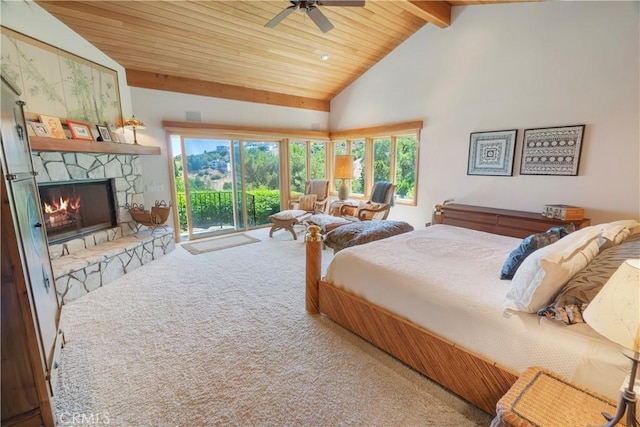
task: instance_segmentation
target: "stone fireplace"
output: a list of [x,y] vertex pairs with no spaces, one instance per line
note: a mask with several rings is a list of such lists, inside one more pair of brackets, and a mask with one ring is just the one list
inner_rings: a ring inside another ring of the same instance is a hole
[[[175,248],[173,232],[140,228],[131,218],[126,207],[135,203],[144,204],[143,184],[141,162],[138,154],[114,154],[67,152],[33,151],[32,157],[39,187],[41,199],[48,230],[53,229],[54,235],[48,235],[50,252],[57,293],[62,304],[72,301],[149,262],[162,256]],[[49,204],[51,212],[47,213],[44,203]],[[83,206],[90,210],[81,212]]]
[[92,232],[117,226],[116,217],[114,186],[113,179],[99,179],[64,182],[53,182],[39,184],[39,191],[44,217],[44,223],[49,243],[56,243],[86,235]]

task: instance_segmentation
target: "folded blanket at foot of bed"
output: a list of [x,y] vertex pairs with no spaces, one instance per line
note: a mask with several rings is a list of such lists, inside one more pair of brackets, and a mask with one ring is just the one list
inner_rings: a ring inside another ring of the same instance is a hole
[[411,231],[415,228],[404,221],[386,220],[375,220],[369,221],[356,222],[341,226],[329,232],[325,238],[325,245],[337,252],[345,248],[366,243]]

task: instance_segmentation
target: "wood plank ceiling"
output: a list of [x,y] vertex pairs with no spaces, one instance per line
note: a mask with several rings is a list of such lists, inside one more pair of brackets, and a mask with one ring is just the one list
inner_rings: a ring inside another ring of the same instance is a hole
[[[190,1],[106,0],[66,1],[38,0],[38,4],[125,68],[129,85],[216,97],[328,111],[331,99],[429,21],[442,28],[450,26],[451,6],[484,3],[501,3],[505,0],[481,1],[415,1],[367,0],[364,7],[318,6],[336,28],[324,34],[305,14],[298,11],[291,14],[274,28],[265,28],[265,24],[291,3],[287,1],[239,0]],[[329,54],[327,61],[320,58],[323,54]]]

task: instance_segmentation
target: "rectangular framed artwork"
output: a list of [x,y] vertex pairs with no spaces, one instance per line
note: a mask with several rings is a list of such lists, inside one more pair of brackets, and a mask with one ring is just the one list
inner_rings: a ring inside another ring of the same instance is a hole
[[44,123],[36,122],[31,122],[30,125],[33,130],[35,134],[35,135],[43,137],[52,137],[49,133],[47,128]]
[[105,142],[111,142],[112,140],[108,127],[105,125],[96,125],[96,127],[99,133],[101,140]]
[[541,175],[574,176],[578,175],[580,156],[585,125],[530,129],[526,129],[524,133],[521,166],[520,175]]
[[60,120],[58,117],[49,116],[45,115],[40,115],[40,120],[47,130],[50,136],[54,138],[64,139],[68,138],[66,136]]
[[89,125],[85,123],[69,120],[67,120],[67,124],[70,131],[73,139],[95,141]]
[[0,52],[3,72],[17,82],[29,112],[70,119],[88,123],[121,122],[122,118],[118,76],[116,71],[1,26],[0,27]]
[[475,132],[470,134],[470,142],[467,175],[473,175],[498,176],[511,176],[513,172],[513,163],[514,159],[517,130],[508,130],[484,132]]

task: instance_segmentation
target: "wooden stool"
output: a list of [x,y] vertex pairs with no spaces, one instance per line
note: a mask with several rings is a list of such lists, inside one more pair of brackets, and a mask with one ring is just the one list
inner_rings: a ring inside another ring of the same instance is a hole
[[288,230],[296,241],[297,239],[297,235],[293,227],[300,224],[312,215],[311,213],[303,210],[286,210],[273,214],[268,217],[268,220],[273,223],[269,233],[269,237],[272,237],[274,231],[282,229]]

